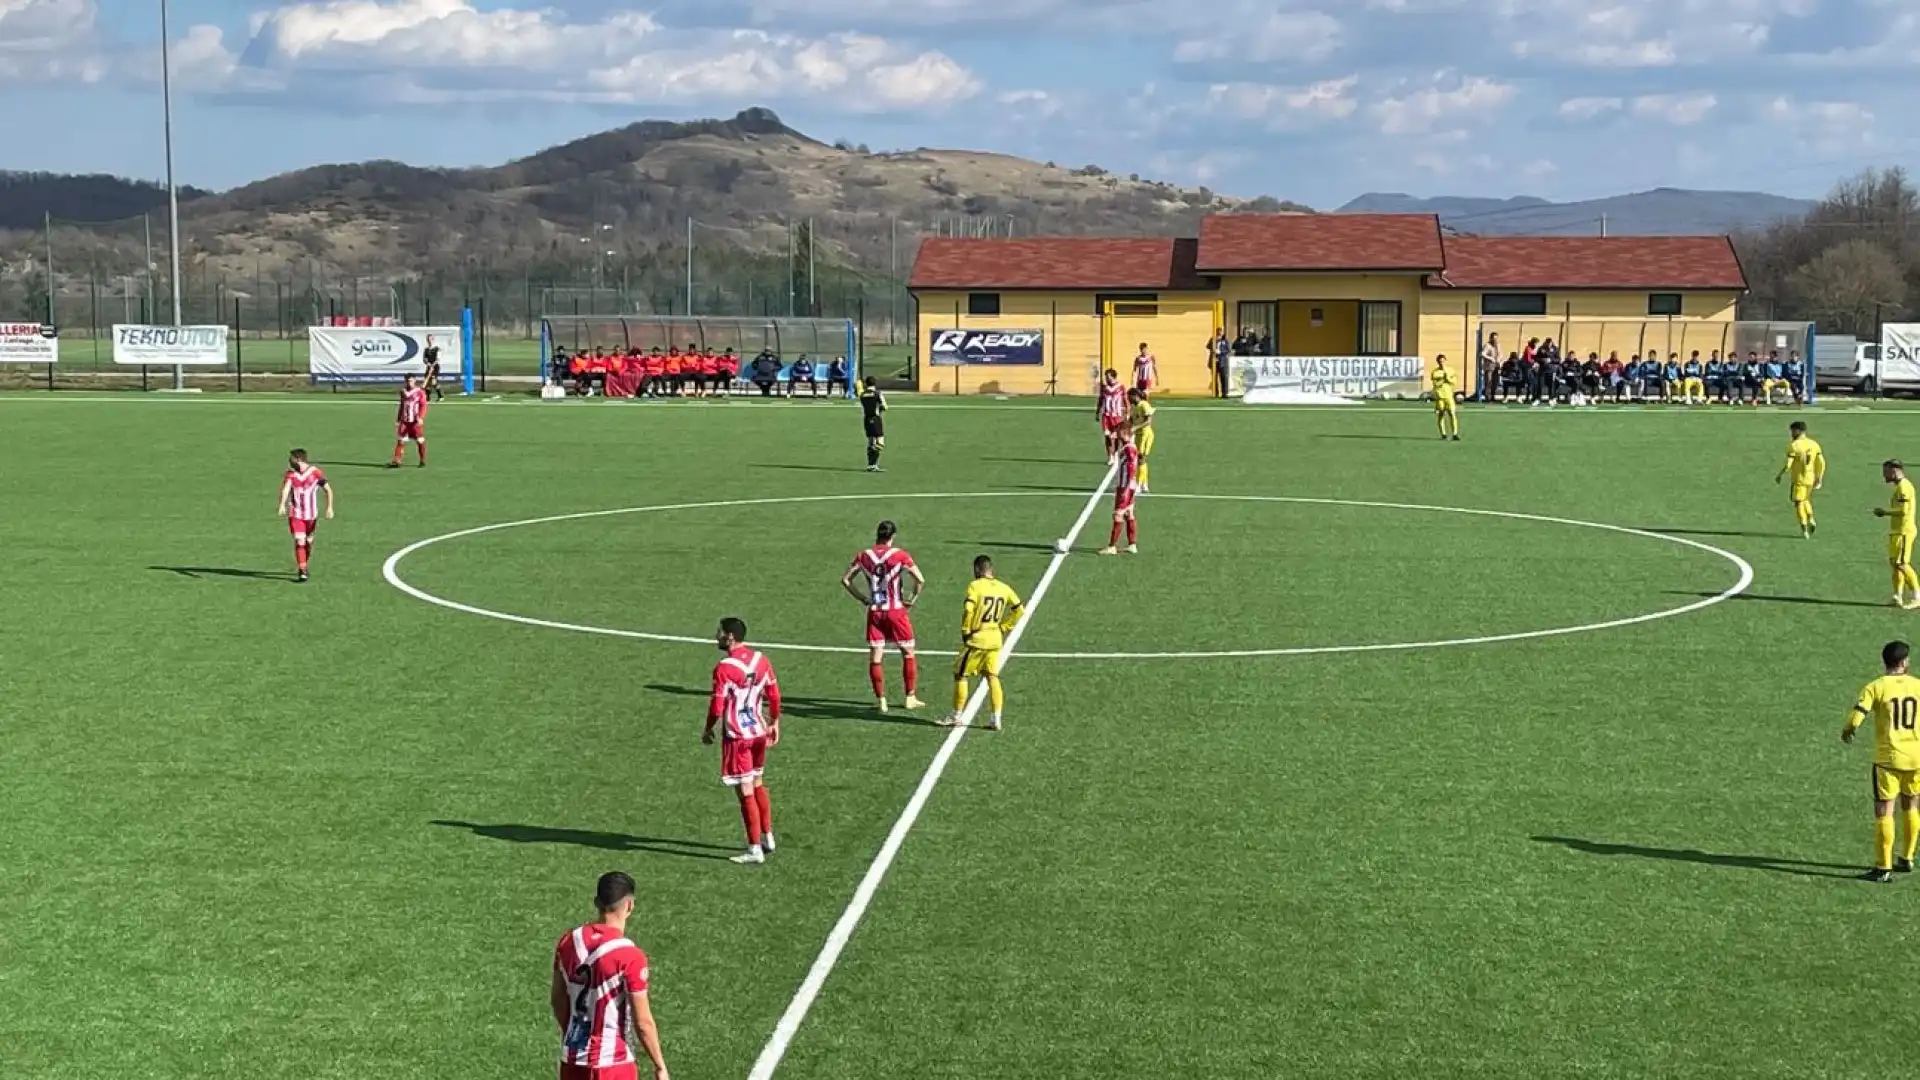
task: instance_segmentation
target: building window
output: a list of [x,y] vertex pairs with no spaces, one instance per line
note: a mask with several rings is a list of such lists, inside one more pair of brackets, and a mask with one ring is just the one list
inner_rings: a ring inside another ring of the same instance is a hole
[[1276,351],[1275,345],[1278,334],[1278,303],[1274,301],[1239,301],[1236,310],[1236,349],[1247,355],[1271,355]]
[[1648,298],[1648,316],[1680,316],[1682,312],[1682,294],[1671,292],[1667,293],[1649,293]]
[[1481,299],[1481,314],[1487,316],[1542,316],[1546,314],[1547,300],[1545,293],[1483,293]]
[[997,316],[1001,314],[1001,298],[999,293],[976,292],[968,294],[967,306],[969,316]]
[[1158,314],[1157,304],[1158,298],[1157,293],[1148,292],[1144,293],[1095,293],[1094,298],[1094,314],[1099,315],[1106,315],[1108,302],[1112,302],[1114,306],[1113,311],[1114,316],[1152,316]]
[[1398,356],[1401,352],[1401,326],[1402,304],[1396,301],[1361,301],[1359,305],[1359,327],[1358,354],[1365,356]]

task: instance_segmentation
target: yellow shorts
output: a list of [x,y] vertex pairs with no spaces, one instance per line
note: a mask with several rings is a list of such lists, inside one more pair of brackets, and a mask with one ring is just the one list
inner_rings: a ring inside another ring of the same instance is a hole
[[1136,440],[1138,449],[1143,457],[1151,454],[1154,443],[1154,428],[1149,426],[1138,433]]
[[1876,764],[1872,770],[1874,793],[1876,800],[1890,801],[1899,796],[1911,796],[1920,795],[1920,770],[1904,770],[1894,769]]
[[1809,485],[1795,483],[1790,485],[1790,498],[1793,503],[1801,503],[1810,501],[1814,489]]
[[1889,561],[1898,565],[1905,565],[1910,564],[1915,537],[1909,534],[1897,534],[1889,537],[1888,546],[1888,553]]
[[1000,671],[1000,649],[977,649],[966,645],[956,659],[954,674],[956,679],[970,678],[983,675],[998,676]]
[[1434,404],[1436,412],[1450,412],[1455,410],[1456,402],[1451,394],[1435,395]]
[[1704,396],[1704,384],[1702,379],[1694,377],[1684,379],[1684,393],[1691,396]]

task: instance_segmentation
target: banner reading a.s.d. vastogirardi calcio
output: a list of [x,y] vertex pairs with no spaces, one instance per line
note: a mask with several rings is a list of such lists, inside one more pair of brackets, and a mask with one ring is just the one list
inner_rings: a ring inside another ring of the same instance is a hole
[[1253,404],[1346,404],[1369,398],[1416,397],[1422,392],[1424,363],[1420,357],[1398,356],[1295,357],[1273,356],[1265,357],[1230,357],[1228,368],[1229,393]]
[[438,349],[442,377],[452,381],[465,370],[459,327],[309,327],[309,377],[316,382],[397,382],[408,374],[419,375],[425,373],[425,351],[430,346]]

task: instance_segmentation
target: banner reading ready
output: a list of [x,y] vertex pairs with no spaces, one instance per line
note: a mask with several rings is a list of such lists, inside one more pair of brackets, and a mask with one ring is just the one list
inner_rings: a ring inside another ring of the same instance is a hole
[[1039,366],[1045,363],[1043,331],[1036,329],[987,330],[950,328],[931,330],[929,357],[933,366],[962,366],[981,365],[1004,366]]
[[1879,385],[1905,387],[1920,384],[1920,323],[1886,323],[1881,327]]
[[1345,404],[1369,398],[1398,397],[1414,398],[1422,394],[1424,365],[1421,357],[1401,356],[1339,357],[1277,357],[1231,357],[1228,372],[1230,394],[1255,404]]
[[0,363],[56,364],[58,359],[58,337],[56,327],[35,323],[0,323]]
[[456,383],[465,367],[459,327],[312,327],[308,328],[310,379],[315,382],[397,382],[408,374],[419,375],[425,372],[424,350],[429,346],[438,347],[442,378]]
[[228,327],[224,325],[170,326],[115,324],[113,328],[113,361],[116,365],[135,366],[224,366],[228,360]]

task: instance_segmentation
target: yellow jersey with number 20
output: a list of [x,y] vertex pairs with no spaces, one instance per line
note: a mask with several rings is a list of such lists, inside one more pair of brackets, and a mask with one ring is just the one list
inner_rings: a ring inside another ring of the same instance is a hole
[[986,651],[998,650],[1003,645],[1005,633],[1016,625],[1023,609],[1023,602],[1012,588],[996,578],[975,578],[967,587],[963,609],[962,629],[963,639],[968,648]]

